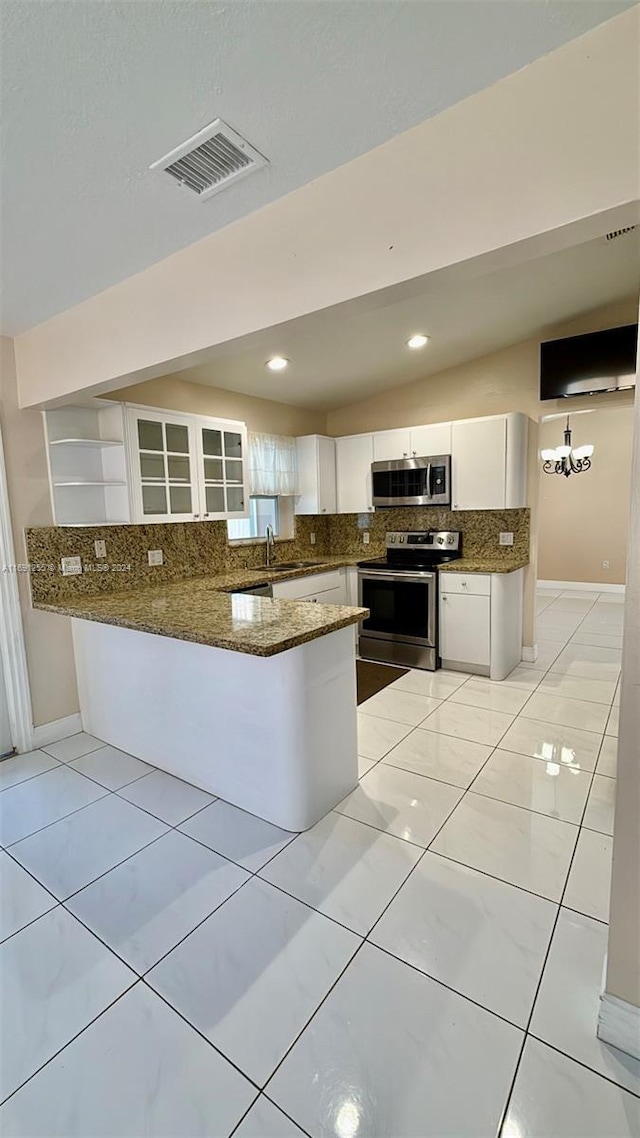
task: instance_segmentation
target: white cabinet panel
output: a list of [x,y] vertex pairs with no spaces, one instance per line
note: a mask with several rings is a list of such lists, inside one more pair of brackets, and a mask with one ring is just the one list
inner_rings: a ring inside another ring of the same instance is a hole
[[410,454],[420,457],[425,457],[451,454],[451,422],[439,424],[431,424],[423,426],[412,427],[410,431]]
[[296,500],[295,510],[297,514],[313,515],[326,513],[331,514],[337,511],[336,460],[335,439],[323,436],[312,435],[297,437],[296,442],[298,469],[298,484],[299,494]]
[[273,585],[273,599],[294,599],[305,600],[318,597],[321,593],[338,592],[342,599],[334,603],[346,603],[346,576],[345,569],[315,574],[312,574],[286,581],[276,581]]
[[461,665],[471,664],[486,667],[490,665],[491,648],[490,635],[490,614],[491,602],[489,596],[442,593],[440,599],[440,655],[443,661],[457,663]]
[[506,418],[500,417],[457,422],[452,423],[452,505],[454,510],[505,509],[506,469]]
[[409,429],[402,429],[377,432],[373,437],[373,461],[391,461],[408,457],[411,453],[411,438]]
[[489,596],[491,592],[491,576],[487,574],[479,574],[475,573],[467,574],[446,571],[439,574],[440,588],[441,593],[452,593],[471,594]]
[[348,436],[336,439],[337,481],[338,485],[337,504],[339,513],[360,513],[372,511],[371,466],[373,459],[373,435],[359,435],[357,436]]

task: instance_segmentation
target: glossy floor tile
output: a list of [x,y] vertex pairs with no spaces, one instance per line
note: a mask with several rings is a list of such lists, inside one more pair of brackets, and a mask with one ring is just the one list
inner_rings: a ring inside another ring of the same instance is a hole
[[262,1093],[258,1098],[234,1133],[234,1138],[304,1138],[304,1133],[278,1108]]
[[59,765],[40,776],[20,783],[2,792],[0,796],[0,842],[5,846],[9,846],[67,816],[106,795],[106,789],[64,765]]
[[41,749],[62,762],[70,762],[94,750],[104,747],[104,742],[84,732],[80,732],[51,744],[46,745]]
[[389,689],[410,692],[415,694],[432,697],[439,699],[446,699],[468,679],[468,673],[448,671],[443,669],[433,672],[411,669],[391,685]]
[[566,881],[569,865],[579,830],[571,824],[473,793],[468,792],[452,816],[442,829],[431,848],[438,853],[554,901],[559,901]]
[[612,840],[610,836],[588,830],[583,827],[579,836],[563,900],[565,906],[604,922],[608,922],[612,858]]
[[496,746],[512,723],[515,716],[484,708],[466,706],[449,700],[434,711],[422,725],[426,729],[492,746]]
[[176,826],[215,800],[214,796],[163,771],[155,770],[121,789],[120,796],[171,826]]
[[617,756],[618,742],[617,737],[608,736],[604,735],[596,767],[596,772],[600,775],[615,778],[617,771]]
[[604,729],[608,715],[608,705],[581,700],[547,692],[543,694],[538,688],[525,706],[522,713],[525,717],[552,724],[556,724],[601,733]]
[[627,1091],[532,1037],[528,1036],[502,1131],[503,1138],[540,1138],[551,1135],[555,1138],[636,1138],[640,1131],[640,1100]]
[[595,773],[589,795],[583,823],[585,827],[609,835],[613,835],[616,785],[615,779],[609,778]]
[[147,975],[147,982],[258,1085],[264,1084],[361,943],[353,933],[255,877],[236,893]]
[[140,982],[94,1022],[6,1103],[0,1112],[0,1122],[6,1135],[15,1138],[136,1138],[143,1136],[204,1138],[230,1134],[257,1094],[254,1086],[146,986]]
[[155,839],[168,830],[164,824],[114,795],[108,796],[12,846],[13,856],[39,881],[57,897],[63,900]]
[[391,765],[464,788],[468,787],[488,758],[493,748],[489,746],[468,741],[421,728],[417,728],[388,753],[383,760],[384,764]]
[[424,720],[439,704],[439,700],[430,696],[420,695],[410,691],[402,690],[389,686],[360,705],[360,714],[366,714],[415,727]]
[[470,679],[450,696],[449,702],[488,709],[514,715],[519,713],[529,697],[529,693],[513,686],[503,685],[480,679]]
[[523,1037],[517,1029],[372,946],[364,945],[267,1086],[267,1093],[311,1135],[392,1135],[396,1138],[438,1138],[496,1134]]
[[114,747],[106,746],[97,749],[69,763],[71,769],[76,770],[111,790],[117,790],[151,772],[152,768],[147,764],[132,756]]
[[0,940],[4,940],[35,920],[57,904],[57,900],[40,885],[16,862],[5,851],[0,851]]
[[36,750],[22,754],[0,761],[0,791],[43,773],[58,766],[58,761],[42,750]]
[[620,708],[614,705],[611,710],[605,729],[605,735],[618,737]]
[[380,763],[361,779],[359,786],[336,807],[336,811],[381,830],[424,847],[428,845],[462,796],[462,789]]
[[521,1027],[526,1026],[558,909],[553,903],[464,866],[427,852],[381,918],[370,937],[372,942],[436,979]]
[[474,792],[575,824],[580,823],[591,784],[592,776],[590,772],[582,772],[555,762],[543,762],[537,759],[500,749],[496,749],[473,783]]
[[418,847],[345,816],[332,812],[310,830],[300,835],[261,871],[260,876],[361,935],[366,935],[423,853]]
[[606,705],[610,708],[614,696],[616,683],[615,681],[588,679],[572,674],[565,674],[564,672],[550,671],[541,682],[537,690],[538,694],[564,696],[578,700],[586,700]]
[[250,877],[244,870],[203,846],[176,831],[170,831],[73,896],[66,906],[106,944],[110,947],[139,974],[144,974]]
[[221,800],[217,800],[179,826],[181,831],[250,871],[255,873],[292,840],[293,834]]
[[578,770],[593,771],[596,765],[602,738],[600,734],[519,716],[500,741],[500,748],[522,754],[548,762],[554,762]]
[[410,725],[401,724],[367,714],[358,713],[358,751],[359,755],[376,761],[380,759],[411,731]]
[[111,1003],[135,982],[136,976],[60,905],[6,941],[0,948],[0,973],[2,980],[3,1047],[0,1068],[0,1100],[12,1093]]
[[640,1062],[597,1038],[596,1032],[603,967],[607,944],[607,926],[585,916],[562,909],[560,913],[533,1013],[530,1029],[532,1035],[640,1096]]

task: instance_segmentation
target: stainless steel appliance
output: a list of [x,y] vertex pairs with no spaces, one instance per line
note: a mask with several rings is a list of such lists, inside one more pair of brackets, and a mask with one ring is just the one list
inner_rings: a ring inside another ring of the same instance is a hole
[[462,556],[462,534],[457,531],[423,531],[401,532],[393,531],[386,534],[387,560],[361,562],[358,567],[359,605],[370,609],[370,616],[360,624],[359,651],[361,657],[433,670],[439,667],[438,634],[438,566]]
[[376,462],[372,464],[372,487],[374,507],[414,506],[448,506],[451,502],[451,455],[439,455],[428,457],[409,457],[396,460]]

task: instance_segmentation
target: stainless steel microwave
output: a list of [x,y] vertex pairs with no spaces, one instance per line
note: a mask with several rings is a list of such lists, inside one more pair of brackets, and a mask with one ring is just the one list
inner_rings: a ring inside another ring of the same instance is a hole
[[374,507],[414,506],[451,506],[451,455],[439,455],[437,456],[405,458],[396,460],[376,462],[372,464],[372,487]]

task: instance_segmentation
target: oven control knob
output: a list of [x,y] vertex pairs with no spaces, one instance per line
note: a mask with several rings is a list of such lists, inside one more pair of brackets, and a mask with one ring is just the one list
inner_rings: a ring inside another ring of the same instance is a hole
[[438,540],[438,544],[443,545],[444,543],[444,538],[442,537],[438,537],[437,542]]
[[405,538],[402,534],[399,539],[401,543],[404,543],[405,539]]
[[453,545],[454,543],[454,539],[452,535],[449,535],[447,539],[447,544]]

